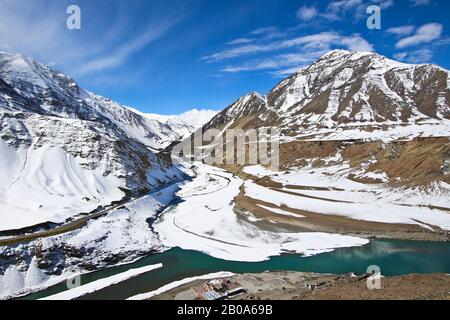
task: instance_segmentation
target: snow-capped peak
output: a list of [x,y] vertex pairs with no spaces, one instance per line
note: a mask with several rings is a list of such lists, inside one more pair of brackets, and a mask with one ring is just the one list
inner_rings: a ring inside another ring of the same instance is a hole
[[171,129],[179,134],[181,138],[185,138],[194,132],[212,119],[218,112],[213,110],[203,109],[193,109],[183,113],[179,115],[170,115],[144,114],[145,117],[159,121],[165,124],[171,128]]
[[[381,125],[396,124],[405,132],[400,135],[412,137],[423,134],[424,127],[404,131],[404,125],[428,122],[437,123],[435,135],[449,130],[450,108],[449,71],[433,65],[411,65],[392,60],[373,52],[353,52],[342,50],[335,50],[326,54],[314,63],[282,81],[263,98],[252,93],[242,97],[213,119],[207,126],[213,127],[224,126],[223,122],[241,123],[245,125],[276,126],[291,135],[311,136],[324,130],[344,130],[351,126],[367,127],[368,132]],[[360,131],[359,137],[365,137],[369,135]],[[248,121],[249,117],[258,121]],[[329,133],[330,138],[337,137]],[[240,122],[239,118],[248,119]],[[358,138],[357,134],[351,138]],[[427,128],[427,132],[432,132]]]

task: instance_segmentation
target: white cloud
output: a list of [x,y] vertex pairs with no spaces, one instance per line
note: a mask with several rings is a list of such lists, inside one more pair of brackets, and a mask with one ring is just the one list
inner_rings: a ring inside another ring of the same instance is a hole
[[381,8],[382,9],[387,9],[393,6],[394,6],[394,0],[377,0],[379,1],[375,1]]
[[408,53],[406,52],[402,52],[394,54],[394,56],[393,56],[395,60],[404,61],[408,55]]
[[303,21],[309,21],[315,18],[318,14],[317,8],[313,7],[302,6],[302,7],[298,9],[297,14],[297,18]]
[[321,32],[323,33],[314,34],[290,39],[272,42],[265,44],[251,44],[224,50],[202,58],[202,60],[212,62],[254,54],[269,52],[273,51],[284,50],[302,46],[312,48],[336,46],[342,46],[353,51],[373,51],[373,46],[358,34],[347,36],[342,36],[335,32]]
[[324,51],[309,51],[302,53],[295,53],[283,54],[268,58],[251,61],[237,66],[229,66],[225,67],[222,71],[232,73],[247,71],[264,70],[270,70],[288,67],[295,65],[305,65],[311,62],[321,56],[325,54],[328,50]]
[[340,0],[338,1],[333,1],[329,4],[324,12],[317,14],[321,17],[327,20],[334,21],[341,20],[350,15],[353,15],[354,19],[358,21],[367,16],[366,11],[368,6],[373,5],[379,5],[381,9],[386,10],[394,5],[394,0],[354,0]]
[[256,35],[268,34],[279,31],[278,30],[278,29],[274,27],[266,27],[262,28],[259,28],[251,32],[251,34]]
[[358,34],[346,36],[340,35],[334,32],[324,32],[286,40],[265,45],[253,46],[244,46],[242,50],[229,50],[213,55],[215,60],[222,60],[239,53],[243,55],[261,53],[265,53],[273,51],[289,49],[295,49],[295,52],[279,53],[272,56],[254,59],[244,62],[228,65],[220,71],[224,72],[231,73],[262,70],[273,70],[269,73],[279,76],[289,72],[293,69],[302,67],[311,63],[329,51],[333,48],[343,48],[354,51],[373,51],[373,46]]
[[427,48],[422,48],[424,49],[421,49],[409,52],[401,52],[394,55],[394,58],[398,60],[416,64],[428,63],[432,60],[433,56],[433,52],[432,50]]
[[85,64],[80,68],[79,73],[82,75],[110,68],[116,67],[122,64],[134,53],[140,50],[161,37],[175,24],[176,20],[169,20],[164,22],[160,21],[147,27],[147,30],[130,41],[123,44],[109,54],[101,56]]
[[[69,74],[76,76],[81,76],[90,72],[116,67],[127,61],[131,55],[166,33],[170,27],[179,21],[181,16],[175,11],[157,16],[148,17],[147,30],[142,31],[133,20],[133,16],[124,5],[119,4],[120,8],[112,13],[108,11],[108,5],[95,2],[85,2],[81,8],[82,30],[67,30],[66,25],[66,13],[67,1],[1,0],[0,19],[0,50],[21,53],[34,58],[44,63],[51,64]],[[87,12],[97,12],[100,18],[104,12],[107,19],[86,19]],[[134,32],[138,34],[133,38],[128,36]]]
[[340,42],[351,51],[360,51],[369,52],[373,51],[373,46],[367,41],[363,38],[358,35],[352,35],[354,36],[344,37],[341,38]]
[[234,45],[245,44],[250,43],[254,41],[254,39],[246,38],[239,38],[234,40],[233,40],[229,42],[228,41],[228,45]]
[[411,5],[414,6],[420,6],[427,5],[431,4],[432,0],[411,0]]
[[410,35],[414,32],[415,28],[415,26],[413,25],[404,25],[406,26],[393,27],[388,29],[387,32],[393,34],[397,36],[406,36]]
[[442,24],[436,23],[432,23],[421,26],[414,35],[404,38],[397,42],[396,47],[399,49],[407,47],[425,43],[429,43],[440,38],[443,30]]
[[332,1],[328,6],[327,11],[338,14],[339,13],[353,9],[357,7],[362,4],[363,4],[363,0],[341,0],[339,1]]

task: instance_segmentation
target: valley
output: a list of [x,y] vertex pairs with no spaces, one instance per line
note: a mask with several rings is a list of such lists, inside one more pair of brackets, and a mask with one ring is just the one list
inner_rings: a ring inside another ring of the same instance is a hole
[[[334,50],[283,80],[264,96],[254,92],[240,98],[220,112],[195,110],[180,116],[161,116],[143,113],[80,88],[72,79],[23,55],[0,53],[0,179],[0,265],[0,299],[50,297],[55,294],[76,298],[132,298],[188,277],[200,277],[212,272],[258,273],[268,270],[342,274],[365,273],[369,265],[380,265],[385,276],[405,276],[411,273],[449,273],[448,256],[450,233],[450,145],[449,72],[433,65],[407,65],[373,53]],[[277,129],[279,136],[263,136],[264,142],[273,142],[279,150],[270,150],[270,156],[279,156],[277,168],[251,163],[249,154],[239,163],[238,151],[247,151],[260,142],[247,139],[228,150],[227,130]],[[200,152],[209,148],[227,150],[236,163],[207,165],[209,158]],[[191,139],[203,133],[200,145],[192,145],[193,154],[202,154],[201,158],[190,162],[171,151],[179,144],[191,145]],[[72,292],[67,286],[66,280],[79,275],[85,287]],[[208,130],[218,132],[225,140],[206,140]],[[12,230],[28,230],[17,234],[10,234]]]

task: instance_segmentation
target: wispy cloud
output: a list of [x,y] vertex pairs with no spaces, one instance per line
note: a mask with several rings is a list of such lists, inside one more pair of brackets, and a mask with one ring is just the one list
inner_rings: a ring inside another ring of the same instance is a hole
[[165,34],[177,21],[173,19],[165,21],[159,21],[154,24],[150,24],[144,32],[133,39],[123,44],[114,50],[112,53],[98,57],[91,61],[89,61],[81,67],[79,73],[83,75],[109,68],[117,67],[122,64],[134,53],[142,49]]
[[251,32],[250,33],[250,34],[257,35],[264,35],[269,34],[275,32],[276,32],[279,30],[275,27],[262,27],[264,28],[259,28]]
[[[167,13],[147,17],[147,28],[140,25],[138,20],[132,15],[140,13],[131,6],[126,6],[120,3],[107,3],[87,1],[80,2],[82,22],[82,29],[75,31],[66,29],[66,8],[71,2],[67,0],[49,1],[9,0],[1,0],[0,21],[0,50],[23,53],[45,63],[52,64],[55,68],[62,69],[67,73],[80,78],[92,72],[116,68],[124,64],[131,56],[163,36],[177,23],[181,20],[182,14],[176,10]],[[95,20],[90,14],[96,13]]]
[[386,32],[398,36],[402,37],[410,35],[414,32],[415,28],[415,26],[413,25],[406,25],[402,26],[389,28]]
[[341,14],[342,12],[346,12],[352,9],[354,9],[363,4],[363,0],[342,0],[338,1],[334,1],[329,4],[327,10],[328,12],[333,13],[337,15]]
[[288,49],[301,46],[314,47],[328,47],[332,45],[340,45],[354,51],[373,51],[373,46],[358,34],[347,36],[342,36],[335,32],[323,32],[320,33],[309,35],[263,44],[252,44],[224,50],[202,58],[203,60],[211,62],[213,61],[217,61],[254,54]]
[[417,45],[431,42],[440,38],[442,34],[443,29],[443,25],[438,23],[431,23],[422,26],[416,31],[414,35],[407,37],[402,39],[396,43],[396,48],[399,49]]
[[[433,59],[435,51],[439,48],[450,44],[450,38],[442,36],[443,30],[443,26],[438,23],[430,23],[422,26],[412,35],[399,40],[396,44],[396,48],[398,51],[392,56],[397,60],[412,63],[430,63]],[[398,35],[402,34],[401,29],[405,28],[405,34],[410,31],[406,26],[398,28]]]
[[318,16],[327,20],[335,21],[342,20],[349,16],[353,16],[353,20],[357,21],[361,20],[366,14],[366,10],[369,5],[379,5],[383,10],[392,7],[394,4],[394,0],[373,0],[369,1],[363,0],[340,0],[338,1],[331,1],[327,7],[325,11],[317,14]]
[[[270,43],[263,45],[244,46],[240,48],[236,48],[217,53],[209,57],[209,62],[218,61],[254,54],[259,54],[264,53],[265,57],[259,58],[255,58],[245,61],[240,61],[233,64],[229,64],[221,69],[221,72],[230,73],[246,72],[264,70],[276,76],[280,76],[300,68],[313,62],[333,48],[343,48],[354,51],[373,51],[373,46],[358,34],[345,36],[335,32],[323,32]],[[288,52],[282,53],[287,50]]]
[[400,61],[405,61],[405,62],[418,64],[423,63],[427,63],[431,61],[433,57],[433,52],[432,50],[427,48],[423,48],[423,49],[416,50],[409,52],[401,52],[394,55],[394,58]]
[[432,0],[409,0],[411,1],[411,5],[414,6],[421,6],[428,5],[432,3]]
[[277,55],[273,57],[269,58],[261,59],[254,60],[240,65],[232,66],[228,66],[221,70],[225,72],[233,73],[245,71],[267,70],[271,70],[294,66],[305,65],[309,63],[315,59],[325,54],[329,50],[321,50],[319,51],[310,51],[302,53],[293,53]]
[[240,38],[233,40],[229,42],[228,41],[228,45],[237,45],[250,43],[254,41],[254,39],[248,38]]
[[318,16],[319,13],[315,6],[310,7],[306,6],[303,6],[299,8],[296,15],[299,20],[305,21],[309,21]]

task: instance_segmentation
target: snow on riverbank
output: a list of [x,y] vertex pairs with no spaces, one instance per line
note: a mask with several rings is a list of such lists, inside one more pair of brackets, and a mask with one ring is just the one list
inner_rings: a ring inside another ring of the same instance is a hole
[[[218,258],[235,261],[262,261],[285,252],[295,252],[307,256],[332,251],[337,248],[367,245],[368,240],[355,237],[322,233],[290,233],[279,230],[275,227],[271,230],[262,229],[246,219],[239,218],[233,211],[233,200],[239,193],[243,180],[227,172],[220,169],[199,164],[197,168],[198,177],[192,182],[185,183],[178,195],[182,197],[182,202],[166,211],[160,222],[155,224],[155,229],[159,234],[162,242],[166,245],[191,250],[198,250]],[[206,181],[217,176],[221,177],[222,185],[221,189],[216,185],[203,184],[195,180]],[[202,190],[198,189],[202,185]]]
[[325,214],[346,216],[358,220],[389,223],[414,224],[424,226],[423,223],[437,226],[446,230],[450,230],[450,215],[446,211],[428,207],[433,206],[450,207],[450,188],[445,182],[436,183],[427,189],[428,193],[418,189],[393,189],[384,184],[371,185],[354,182],[346,178],[348,173],[345,166],[324,167],[312,170],[304,169],[299,169],[283,173],[270,171],[259,166],[247,167],[244,172],[260,177],[268,175],[273,181],[288,185],[324,188],[324,190],[297,190],[283,187],[282,192],[260,186],[251,181],[245,181],[245,194],[254,199],[262,200],[279,206],[284,205],[296,209]]
[[72,300],[83,296],[100,290],[111,286],[130,279],[142,274],[164,267],[162,264],[155,264],[157,265],[152,265],[134,269],[131,269],[125,272],[112,276],[94,281],[85,285],[80,286],[67,291],[62,292],[42,299],[40,300]]
[[[178,189],[178,184],[174,184],[160,191],[136,200],[119,209],[114,210],[107,215],[98,219],[89,221],[85,227],[62,235],[38,240],[12,248],[6,247],[0,247],[0,255],[13,261],[10,265],[6,264],[8,260],[0,261],[0,269],[5,268],[4,274],[0,276],[0,299],[36,292],[58,283],[76,274],[81,274],[91,272],[77,265],[87,265],[99,269],[122,264],[131,263],[148,252],[164,250],[164,246],[150,227],[148,220],[156,218],[157,213],[173,201],[175,193]],[[32,255],[37,246],[42,253],[42,259],[51,265],[48,270],[42,270],[37,267],[37,259]],[[62,266],[66,266],[56,275],[47,275],[44,271],[53,273]],[[115,262],[111,257],[121,257],[119,262]],[[30,251],[30,257],[26,253]],[[20,253],[20,257],[15,256]]]
[[191,282],[199,280],[205,280],[222,278],[231,277],[236,274],[229,272],[219,272],[215,273],[212,273],[201,276],[187,278],[177,281],[171,283],[151,292],[146,293],[133,296],[126,300],[146,300],[163,293],[179,287],[185,284],[191,283]]

